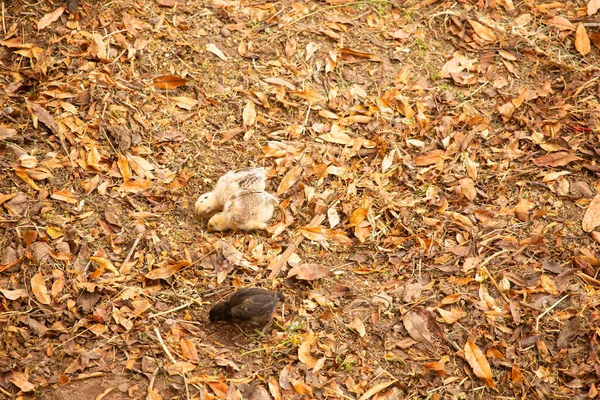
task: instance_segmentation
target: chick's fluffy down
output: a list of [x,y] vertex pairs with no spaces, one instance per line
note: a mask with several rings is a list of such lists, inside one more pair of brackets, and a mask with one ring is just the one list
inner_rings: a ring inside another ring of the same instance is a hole
[[274,211],[274,207],[278,202],[277,198],[266,192],[246,192],[240,191],[233,195],[225,204],[224,210],[220,213],[214,215],[209,221],[208,226],[209,230],[214,230],[221,231],[231,229],[251,230],[258,229],[267,229],[267,223],[272,217]]
[[262,167],[257,168],[253,168],[230,171],[220,177],[213,191],[204,194],[199,197],[195,204],[195,210],[196,214],[201,215],[216,211],[222,210],[226,201],[232,197],[236,192],[243,191],[264,191],[266,186],[266,170]]

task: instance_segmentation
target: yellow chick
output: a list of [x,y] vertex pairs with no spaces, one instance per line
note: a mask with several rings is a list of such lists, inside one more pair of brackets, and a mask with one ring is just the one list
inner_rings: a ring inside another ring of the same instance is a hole
[[208,222],[208,231],[222,231],[231,229],[250,230],[259,229],[263,230],[267,228],[267,223],[271,218],[273,214],[275,205],[278,204],[278,200],[275,196],[263,191],[255,191],[251,192],[245,191],[240,191],[236,193],[225,203],[223,211],[212,216]]
[[222,210],[227,200],[235,193],[239,191],[264,191],[266,184],[266,170],[262,167],[257,168],[252,168],[230,171],[220,177],[212,192],[205,193],[199,197],[195,204],[195,210],[196,214],[201,215],[207,214],[216,211]]

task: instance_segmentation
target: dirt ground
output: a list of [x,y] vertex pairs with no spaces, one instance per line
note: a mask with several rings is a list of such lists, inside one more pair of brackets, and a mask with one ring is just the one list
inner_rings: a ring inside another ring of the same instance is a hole
[[[0,79],[0,394],[8,398],[73,399],[475,399],[596,398],[600,369],[597,345],[600,317],[598,290],[600,203],[598,192],[599,85],[597,1],[336,1],[154,0],[1,2]],[[268,172],[267,191],[276,195],[280,203],[267,231],[207,231],[207,219],[194,215],[194,202],[227,171],[263,165]],[[264,333],[208,320],[209,307],[248,285],[281,291],[285,297]]]

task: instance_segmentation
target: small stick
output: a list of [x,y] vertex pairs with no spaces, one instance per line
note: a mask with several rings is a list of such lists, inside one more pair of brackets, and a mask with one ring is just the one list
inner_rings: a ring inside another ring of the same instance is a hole
[[536,331],[538,331],[539,324],[539,320],[545,315],[553,309],[565,299],[570,296],[567,294],[560,299],[554,304],[549,308],[537,317],[536,318]]
[[499,286],[496,281],[492,274],[487,270],[487,266],[486,268],[485,266],[480,269],[484,270],[492,282],[493,284],[504,299],[508,305],[509,303],[510,305],[510,301],[502,290],[500,290]]
[[[275,279],[285,264],[299,245],[300,245],[304,238],[303,234],[298,234],[291,242],[288,247],[282,255],[278,257],[271,261],[268,268],[272,270],[268,278],[271,279]],[[320,225],[325,218],[325,214],[319,214],[314,217],[311,221],[308,226],[310,228],[314,228]]]
[[122,264],[119,272],[122,273],[124,273],[125,268],[131,257],[134,251],[139,243],[140,239],[139,235],[135,240],[133,245],[126,257],[126,258]]
[[[163,350],[172,364],[176,364],[176,361],[165,344],[161,336],[158,328],[154,326],[154,331]],[[182,378],[183,378],[186,390],[186,399],[190,399],[189,395],[189,391],[187,378],[185,373],[181,373]]]
[[165,344],[163,340],[157,327],[154,327],[154,330],[160,345],[172,364],[176,364],[176,361]]
[[196,302],[193,301],[191,301],[187,303],[169,310],[149,315],[148,318],[154,318],[163,315],[171,313],[187,307]]

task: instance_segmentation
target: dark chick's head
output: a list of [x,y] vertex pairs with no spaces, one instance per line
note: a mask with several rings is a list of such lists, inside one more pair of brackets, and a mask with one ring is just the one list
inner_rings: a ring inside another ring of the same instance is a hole
[[220,302],[211,308],[209,315],[210,321],[220,321],[227,320],[231,319],[231,308],[228,302]]

